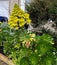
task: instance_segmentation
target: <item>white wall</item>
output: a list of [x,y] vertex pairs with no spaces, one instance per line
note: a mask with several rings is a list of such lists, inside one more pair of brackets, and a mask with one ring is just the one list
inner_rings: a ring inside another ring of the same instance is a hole
[[18,5],[22,8],[21,9],[25,11],[25,3],[30,3],[32,1],[30,0],[18,0],[20,1],[20,5]]
[[9,1],[5,0],[6,1],[3,0],[1,1],[0,2],[0,16],[4,16],[9,17]]
[[[28,0],[0,0],[0,16],[4,16],[9,17],[9,12],[12,10],[13,6],[13,5],[16,1],[17,4],[18,2],[19,1],[19,5],[21,8],[21,9],[25,11],[25,1],[27,2],[31,0]],[[9,3],[10,1],[10,5]]]
[[21,9],[25,11],[25,0],[20,0],[20,5]]

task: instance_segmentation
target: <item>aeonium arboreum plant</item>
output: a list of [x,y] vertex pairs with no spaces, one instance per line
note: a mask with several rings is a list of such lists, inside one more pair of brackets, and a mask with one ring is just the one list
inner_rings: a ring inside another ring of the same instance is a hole
[[11,60],[12,58],[12,62],[13,61],[15,65],[54,65],[56,57],[54,53],[54,49],[55,50],[53,46],[54,42],[53,43],[53,39],[50,35],[44,34],[41,36],[36,36],[35,33],[34,33],[30,31],[25,30],[24,28],[24,24],[27,24],[31,22],[29,18],[30,17],[26,17],[29,16],[25,14],[27,13],[25,13],[20,9],[19,9],[18,5],[15,4],[14,8],[10,17],[8,24],[6,24],[7,26],[6,27],[2,27],[5,25],[4,23],[3,26],[1,27],[0,38],[1,36],[0,40],[2,40],[4,44],[3,43],[4,48],[4,52]]

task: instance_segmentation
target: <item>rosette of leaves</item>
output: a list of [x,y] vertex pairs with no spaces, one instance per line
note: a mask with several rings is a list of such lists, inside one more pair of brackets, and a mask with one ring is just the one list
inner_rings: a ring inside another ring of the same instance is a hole
[[[17,65],[26,65],[24,64],[29,65],[40,65],[38,64],[43,65],[54,65],[55,64],[56,65],[57,63],[57,57],[55,51],[56,51],[54,47],[53,48],[54,41],[53,43],[53,38],[49,35],[45,34],[41,36],[36,36],[34,33],[30,32],[26,31],[28,30],[22,30],[24,31],[21,30],[19,35],[19,39],[18,36],[18,32],[15,30],[10,29],[8,25],[6,24],[1,24],[0,27],[0,29],[2,29],[0,32],[0,37],[3,37],[1,38],[0,39],[0,43],[2,38],[2,41],[4,41],[4,46],[3,44],[4,48],[4,52],[8,57],[12,59],[13,62]],[[5,42],[4,40],[5,38]]]
[[3,43],[7,40],[6,39],[8,36],[10,32],[10,28],[9,28],[8,24],[4,23],[1,23],[0,26],[0,42],[3,47]]
[[[28,32],[24,30],[24,31],[20,33],[19,41],[16,35],[10,36],[12,39],[13,40],[9,42],[4,45],[4,51],[7,51],[5,52],[9,57],[10,58],[11,58],[13,62],[17,65],[26,65],[24,64],[29,65],[40,65],[38,64],[43,65],[54,65],[55,59],[56,58],[54,54],[53,55],[54,50],[53,43],[54,45],[53,40],[53,38],[51,36],[47,35],[45,35],[45,34],[41,36],[37,36],[35,35],[35,42],[33,39],[32,41],[30,40],[31,36],[33,37],[34,35],[32,36],[32,33],[28,33]],[[24,41],[26,42],[23,42]]]

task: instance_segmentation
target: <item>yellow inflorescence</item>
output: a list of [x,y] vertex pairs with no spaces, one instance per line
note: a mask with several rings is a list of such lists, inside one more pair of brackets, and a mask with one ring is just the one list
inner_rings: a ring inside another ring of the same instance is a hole
[[33,33],[34,34],[30,34],[30,41],[34,41],[33,40],[35,41],[35,34]]
[[26,24],[30,24],[31,22],[30,17],[29,19],[29,14],[24,12],[25,11],[21,10],[17,4],[15,4],[14,8],[10,17],[8,23],[12,29],[13,28],[18,29],[20,27],[22,27]]
[[1,21],[0,24],[2,23]]

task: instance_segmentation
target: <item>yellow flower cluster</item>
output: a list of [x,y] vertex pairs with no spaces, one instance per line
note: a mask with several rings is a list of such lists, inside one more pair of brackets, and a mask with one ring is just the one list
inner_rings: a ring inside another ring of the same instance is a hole
[[30,34],[30,41],[35,41],[35,34]]
[[15,5],[12,12],[10,17],[8,23],[12,29],[13,28],[18,29],[20,27],[22,27],[26,24],[30,24],[31,22],[30,17],[29,19],[29,14],[25,13],[23,10],[22,11],[16,3]]
[[2,23],[1,21],[0,24]]

